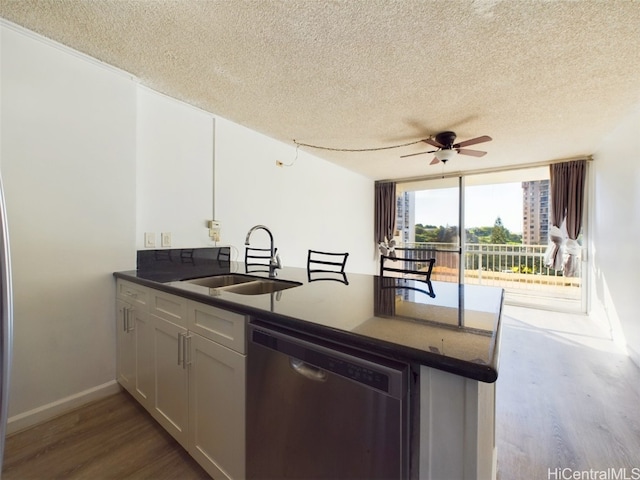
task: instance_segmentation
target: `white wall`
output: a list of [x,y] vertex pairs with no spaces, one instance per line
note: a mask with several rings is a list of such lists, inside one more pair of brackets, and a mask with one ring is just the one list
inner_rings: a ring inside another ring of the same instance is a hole
[[155,233],[156,248],[163,248],[160,241],[162,232],[171,232],[171,248],[212,246],[205,221],[213,219],[213,156],[214,120],[213,115],[141,86],[137,90],[137,221],[136,248],[144,249],[144,232]]
[[[135,268],[135,250],[143,247],[144,232],[155,232],[158,247],[162,231],[172,232],[172,247],[212,245],[204,222],[215,214],[222,223],[222,244],[231,244],[242,256],[247,229],[260,222],[272,228],[285,265],[305,266],[307,248],[350,252],[347,271],[375,272],[375,257],[373,243],[373,181],[302,152],[293,167],[275,167],[276,159],[290,164],[296,153],[295,148],[141,87],[133,77],[1,20],[1,93],[0,168],[4,180],[11,240],[14,286],[14,354],[10,400],[10,431],[32,424],[115,389],[115,296],[112,272]],[[256,232],[252,244],[267,242],[263,232]],[[215,199],[211,188],[215,153]]]
[[[346,271],[372,274],[376,269],[373,237],[374,181],[301,151],[291,167],[277,167],[276,160],[290,165],[296,157],[295,148],[223,119],[217,117],[215,137],[215,199],[216,219],[222,222],[221,235],[222,244],[232,244],[240,259],[244,259],[244,243],[247,232],[255,224],[265,224],[272,232],[283,264],[289,266],[306,267],[307,249],[313,249],[349,253]],[[268,247],[268,235],[262,231],[256,231],[251,238],[251,244],[257,247]]]
[[135,268],[135,84],[129,76],[85,59],[3,24],[1,28],[1,165],[8,211],[14,286],[14,351],[9,411],[10,421],[28,412],[113,382],[115,375],[115,316],[113,271]]
[[590,248],[592,269],[592,306],[595,313],[604,316],[609,325],[615,338],[625,343],[629,353],[636,363],[640,366],[640,304],[637,299],[640,282],[640,250],[638,244],[640,234],[640,107],[636,107],[634,111],[606,138],[594,156],[592,179],[594,183],[592,218],[592,243]]

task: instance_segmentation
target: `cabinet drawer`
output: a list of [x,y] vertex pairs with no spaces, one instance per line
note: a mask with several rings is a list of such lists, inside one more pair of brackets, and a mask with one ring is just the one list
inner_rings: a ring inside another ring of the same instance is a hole
[[163,292],[156,290],[150,290],[149,309],[150,313],[182,327],[187,328],[187,301],[185,298]]
[[235,351],[244,354],[246,349],[245,340],[245,324],[246,320],[245,316],[215,307],[208,305],[190,301],[188,308],[188,329],[204,337],[214,341]]
[[148,301],[148,290],[146,287],[130,282],[118,279],[117,282],[117,293],[116,291],[117,298],[122,300],[130,304],[142,306],[146,306]]

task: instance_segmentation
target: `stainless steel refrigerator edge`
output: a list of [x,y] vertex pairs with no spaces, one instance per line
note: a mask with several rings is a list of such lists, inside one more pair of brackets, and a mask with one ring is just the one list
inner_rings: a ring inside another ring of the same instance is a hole
[[266,479],[393,479],[408,478],[408,365],[371,355],[302,334],[281,329],[252,318],[248,330],[247,385],[247,480]]
[[4,455],[9,394],[9,383],[11,367],[13,331],[13,304],[11,268],[8,230],[3,185],[0,177],[0,283],[1,295],[0,299],[1,319],[2,324],[0,333],[1,337],[0,349],[2,349],[0,357],[1,361],[0,377],[0,478],[2,474],[2,467]]

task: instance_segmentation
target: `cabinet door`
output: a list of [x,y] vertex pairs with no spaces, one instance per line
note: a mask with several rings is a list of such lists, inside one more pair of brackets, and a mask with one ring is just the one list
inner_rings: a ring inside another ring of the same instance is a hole
[[184,448],[188,449],[188,384],[188,367],[185,353],[187,329],[154,315],[150,315],[153,327],[154,361],[153,371],[154,371],[155,392],[153,407],[150,411],[154,417]]
[[154,388],[153,364],[154,362],[153,333],[149,313],[145,310],[134,307],[131,317],[131,322],[133,322],[133,332],[135,347],[135,388],[134,395],[145,408],[149,410],[153,404]]
[[126,302],[117,300],[117,381],[147,409],[151,406],[153,391],[153,353],[152,332],[148,316],[145,310]]
[[116,302],[117,308],[117,380],[128,392],[135,396],[135,338],[132,331],[132,326],[131,319],[133,307],[127,303],[119,300]]
[[189,452],[212,477],[218,479],[241,479],[245,477],[245,356],[194,333],[190,333],[191,350],[190,355],[190,433]]

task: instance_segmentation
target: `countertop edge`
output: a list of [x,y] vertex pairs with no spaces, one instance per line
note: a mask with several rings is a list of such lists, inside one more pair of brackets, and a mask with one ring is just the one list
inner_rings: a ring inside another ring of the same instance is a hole
[[[491,364],[482,364],[465,361],[428,352],[373,338],[365,337],[358,334],[337,330],[333,328],[253,307],[243,304],[184,290],[162,283],[136,276],[136,271],[113,272],[115,278],[124,280],[205,304],[226,309],[244,315],[257,316],[262,320],[273,322],[280,326],[332,341],[367,352],[371,352],[391,359],[413,364],[421,365],[486,383],[493,383],[497,381],[498,375],[498,363],[500,344],[500,328],[498,328],[494,342],[492,359]],[[499,316],[502,315],[502,301]]]

